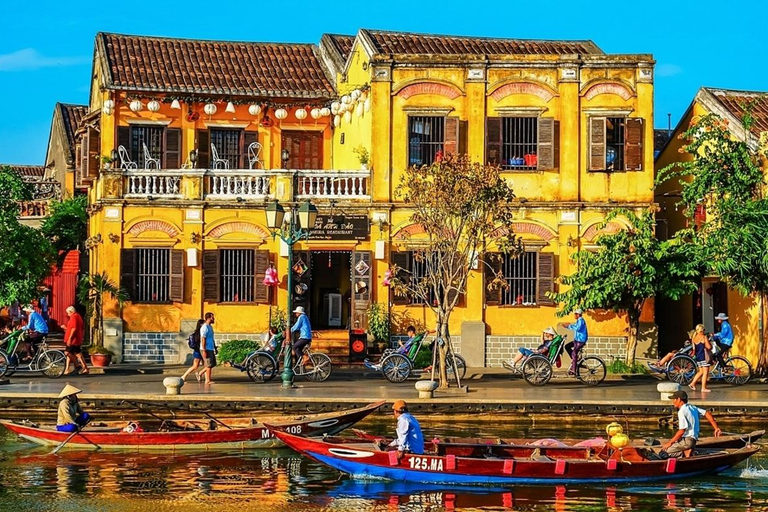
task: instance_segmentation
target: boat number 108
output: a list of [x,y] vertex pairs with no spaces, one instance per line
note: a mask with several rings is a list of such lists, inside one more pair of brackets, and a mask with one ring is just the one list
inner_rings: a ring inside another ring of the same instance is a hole
[[443,461],[440,459],[432,459],[424,457],[411,457],[409,460],[411,469],[430,471],[443,471]]

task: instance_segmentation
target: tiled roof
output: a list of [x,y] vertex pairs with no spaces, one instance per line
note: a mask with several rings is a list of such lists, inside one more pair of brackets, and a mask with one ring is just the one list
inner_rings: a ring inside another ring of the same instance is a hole
[[97,52],[106,68],[106,87],[131,91],[246,96],[318,98],[329,98],[335,95],[334,88],[316,54],[316,46],[309,44],[283,44],[192,40],[99,33],[96,40]]
[[36,165],[22,165],[0,164],[0,166],[5,166],[9,167],[16,172],[21,175],[24,180],[36,181],[42,179],[45,174],[45,167]]
[[364,29],[360,31],[365,34],[373,44],[377,53],[389,54],[436,55],[538,55],[591,54],[602,55],[603,51],[590,40],[578,41],[557,41],[489,38],[422,34],[373,30]]
[[74,160],[76,149],[76,145],[75,134],[83,117],[88,113],[88,106],[84,105],[79,105],[58,103],[56,107],[61,109],[61,115],[62,121],[70,151],[71,156]]
[[759,136],[761,132],[768,131],[768,92],[744,91],[710,88],[706,88],[730,113],[738,119],[742,119],[748,108],[751,104],[751,115],[755,119],[750,131],[755,135]]
[[348,56],[352,49],[356,37],[354,36],[334,34],[326,34],[328,38],[344,60],[348,59]]
[[670,130],[666,129],[654,129],[654,150],[659,151],[663,149],[669,139],[671,135]]

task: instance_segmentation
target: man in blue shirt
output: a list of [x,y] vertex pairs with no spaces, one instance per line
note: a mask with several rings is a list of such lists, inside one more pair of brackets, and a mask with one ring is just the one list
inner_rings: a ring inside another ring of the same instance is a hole
[[402,400],[397,400],[393,405],[393,413],[397,421],[397,437],[389,445],[389,447],[396,447],[398,459],[402,458],[404,453],[424,454],[424,444],[423,435],[418,421],[408,412],[406,403]]
[[[308,318],[302,306],[297,306],[293,312],[297,317],[296,323],[291,327],[291,333],[299,332],[299,339],[292,344],[293,353],[297,360],[302,357],[302,353],[305,346],[310,344],[312,340],[312,329]],[[303,364],[308,364],[308,356],[304,356]]]
[[724,313],[720,312],[715,318],[720,325],[720,332],[714,334],[712,337],[720,350],[717,356],[721,363],[724,364],[724,359],[728,354],[732,346],[734,339],[733,331],[728,321],[729,317]]
[[573,341],[565,345],[565,349],[569,354],[572,360],[571,365],[569,370],[569,374],[576,375],[577,362],[579,353],[588,340],[588,333],[587,326],[583,317],[583,312],[580,308],[576,308],[573,312],[576,319],[574,323],[566,325],[565,327],[574,331]]
[[675,434],[662,448],[661,456],[665,458],[668,457],[678,457],[690,455],[695,447],[700,434],[700,417],[706,418],[713,427],[715,436],[718,437],[722,435],[722,431],[718,426],[711,412],[707,410],[699,408],[688,403],[688,394],[684,391],[677,391],[670,395],[673,405],[678,409],[678,417],[679,429]]
[[28,305],[22,309],[28,314],[28,323],[21,328],[26,332],[26,343],[19,348],[27,355],[22,361],[31,360],[34,355],[32,348],[34,344],[42,340],[49,333],[48,326],[46,322],[40,313],[36,312],[32,306]]

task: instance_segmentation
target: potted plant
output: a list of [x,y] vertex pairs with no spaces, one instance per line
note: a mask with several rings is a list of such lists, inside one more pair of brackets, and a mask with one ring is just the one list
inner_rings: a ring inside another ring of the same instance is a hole
[[108,155],[104,155],[101,157],[101,161],[105,169],[109,169],[114,161],[112,157]]
[[361,145],[353,149],[353,153],[357,155],[362,170],[367,170],[370,159],[370,155],[368,149]]
[[85,305],[90,319],[91,330],[90,334],[91,344],[87,350],[93,365],[98,367],[109,365],[114,354],[104,346],[104,331],[103,318],[104,296],[109,295],[117,304],[120,309],[129,298],[127,291],[111,281],[106,272],[92,274],[85,274],[80,280],[78,287],[78,300]]
[[390,321],[384,306],[378,303],[371,303],[367,311],[369,340],[375,343],[380,353],[383,353],[390,343],[391,329]]

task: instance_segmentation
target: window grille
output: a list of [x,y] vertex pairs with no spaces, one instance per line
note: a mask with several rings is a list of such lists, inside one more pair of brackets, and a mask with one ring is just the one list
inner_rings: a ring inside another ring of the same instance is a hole
[[[411,273],[411,279],[414,289],[418,288],[419,283],[423,283],[425,286],[429,286],[428,291],[429,298],[429,303],[434,303],[436,300],[436,296],[433,289],[426,281],[428,273],[428,264],[425,258],[416,258],[416,252],[411,251],[409,253]],[[411,301],[412,304],[428,304],[428,302],[421,297],[414,295]]]
[[621,117],[616,118],[610,117],[606,119],[606,170],[625,170],[625,146],[625,118]]
[[138,249],[137,253],[136,296],[138,302],[169,302],[170,266],[170,249]]
[[502,270],[505,281],[508,286],[502,290],[501,304],[506,305],[532,305],[537,303],[537,252],[526,252],[516,257],[505,254],[502,265]]
[[408,126],[409,166],[416,165],[416,166],[429,165],[433,163],[438,152],[443,150],[445,138],[445,118],[441,116],[409,116]]
[[537,169],[538,160],[538,149],[537,145],[538,139],[538,117],[507,117],[502,119],[502,167],[506,169],[521,170]]
[[254,302],[254,284],[255,278],[254,255],[254,251],[250,249],[224,249],[220,251],[220,262],[221,296],[220,300],[223,302]]
[[235,130],[211,129],[210,134],[211,142],[216,148],[219,158],[228,160],[230,169],[237,169],[240,165],[240,142],[241,130]]
[[145,143],[153,158],[161,159],[163,150],[163,143],[164,127],[150,126],[137,126],[131,126],[131,141],[130,145],[131,159],[136,162],[139,169],[145,169],[146,163],[143,147]]

